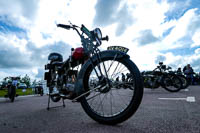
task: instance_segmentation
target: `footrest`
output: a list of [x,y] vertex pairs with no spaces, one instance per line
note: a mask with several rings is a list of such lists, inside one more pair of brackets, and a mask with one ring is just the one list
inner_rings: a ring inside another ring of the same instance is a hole
[[60,94],[58,93],[51,93],[48,95],[52,96],[56,96]]

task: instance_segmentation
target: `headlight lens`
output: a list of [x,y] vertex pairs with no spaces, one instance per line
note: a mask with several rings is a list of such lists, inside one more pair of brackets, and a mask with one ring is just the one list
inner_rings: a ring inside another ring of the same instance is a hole
[[98,28],[97,27],[94,31],[95,36],[99,39],[101,40],[102,38],[102,34],[100,29]]

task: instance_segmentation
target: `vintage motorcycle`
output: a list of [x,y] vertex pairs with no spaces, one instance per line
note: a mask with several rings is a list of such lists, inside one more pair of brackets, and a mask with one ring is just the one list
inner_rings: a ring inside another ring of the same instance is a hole
[[[45,66],[45,70],[49,70],[45,74],[45,79],[47,82],[47,86],[49,89],[49,94],[48,105],[47,109],[49,109],[50,98],[54,102],[58,102],[61,98],[63,101],[63,107],[64,105],[64,99],[72,100],[72,102],[80,102],[82,107],[87,114],[93,119],[98,122],[104,124],[112,125],[120,123],[128,119],[135,113],[139,106],[141,102],[143,94],[143,82],[139,71],[137,67],[130,59],[129,55],[127,55],[128,49],[124,47],[118,46],[114,46],[108,47],[108,49],[104,51],[100,51],[99,47],[102,43],[103,39],[104,40],[108,41],[108,36],[102,37],[101,29],[97,28],[91,31],[90,31],[83,25],[80,27],[70,23],[69,25],[61,24],[56,25],[67,30],[72,29],[76,31],[80,37],[82,46],[75,49],[73,47],[71,50],[71,54],[67,60],[63,61],[62,55],[58,53],[51,53],[48,57],[49,63]],[[130,75],[124,81],[122,77],[122,73],[125,75]]]
[[8,81],[7,87],[6,87],[8,92],[7,93],[4,97],[7,98],[9,98],[11,102],[14,102],[15,98],[16,97],[19,95],[16,95],[16,90],[18,82],[18,79],[19,81],[20,77],[7,77],[11,79]]
[[163,62],[161,62],[160,61],[159,66],[158,66],[152,71],[150,71],[142,72],[143,80],[144,80],[144,84],[145,88],[149,88],[154,89],[161,87],[160,86],[166,90],[170,92],[177,92],[181,90],[183,85],[181,80],[180,77],[178,77],[175,73],[171,72],[166,72],[166,65],[163,65]]

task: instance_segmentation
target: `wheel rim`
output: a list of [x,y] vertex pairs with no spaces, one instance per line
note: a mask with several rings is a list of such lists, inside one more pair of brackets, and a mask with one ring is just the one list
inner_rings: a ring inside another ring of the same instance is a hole
[[171,77],[167,76],[169,77],[166,77],[164,81],[164,86],[165,84],[166,89],[173,91],[176,91],[180,89],[182,85],[182,84],[179,78],[173,77],[169,76]]
[[[129,69],[125,65],[118,61],[108,60],[103,62],[105,63],[103,65],[102,61],[99,66],[97,64],[96,67],[90,73],[90,75],[88,81],[89,89],[93,89],[96,88],[94,92],[93,90],[88,97],[86,99],[87,102],[90,107],[93,111],[94,112],[100,116],[105,117],[112,117],[117,115],[124,111],[124,110],[128,108],[129,105],[133,98],[134,94],[135,81],[133,77],[130,73],[131,73]],[[100,75],[99,67],[100,67],[104,76],[100,78],[99,80],[97,76],[96,75],[95,70],[96,68],[98,74]],[[109,81],[104,85],[101,81],[103,81],[104,80]],[[107,75],[106,76],[105,69],[107,73]],[[108,82],[111,84],[109,85],[108,86]],[[123,72],[124,76],[122,74]],[[103,84],[102,86],[100,85]]]

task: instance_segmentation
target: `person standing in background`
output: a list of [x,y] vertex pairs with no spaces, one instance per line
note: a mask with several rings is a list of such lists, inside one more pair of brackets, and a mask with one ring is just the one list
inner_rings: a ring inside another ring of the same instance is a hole
[[193,77],[194,72],[192,66],[191,68],[190,64],[186,64],[188,65],[184,67],[183,70],[184,73],[188,79],[190,84],[193,85],[194,85],[194,75]]

